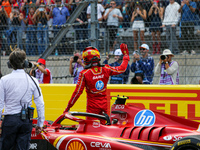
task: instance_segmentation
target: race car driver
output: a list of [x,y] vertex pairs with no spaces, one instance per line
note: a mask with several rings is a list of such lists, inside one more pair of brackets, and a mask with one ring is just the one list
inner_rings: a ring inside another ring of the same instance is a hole
[[[107,113],[107,97],[106,93],[108,80],[109,80],[109,76],[115,75],[123,73],[126,69],[128,64],[129,58],[129,52],[126,44],[122,43],[120,46],[120,50],[121,49],[124,56],[123,57],[123,61],[121,65],[120,66],[112,67],[106,64],[105,66],[100,65],[100,54],[98,50],[96,48],[92,47],[88,47],[83,50],[83,52],[82,56],[84,61],[85,67],[85,69],[80,72],[78,81],[75,90],[72,95],[67,107],[63,113],[68,112],[70,108],[74,105],[77,100],[82,93],[84,89],[84,87],[86,88],[87,98],[87,106],[86,111],[90,113],[101,114],[103,114],[103,112]],[[88,120],[92,120],[95,118],[87,117]],[[102,121],[101,121],[101,123],[106,123]]]

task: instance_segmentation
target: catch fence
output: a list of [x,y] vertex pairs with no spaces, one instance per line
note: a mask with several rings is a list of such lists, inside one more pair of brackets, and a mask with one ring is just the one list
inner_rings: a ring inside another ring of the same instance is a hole
[[[170,10],[177,15],[175,15],[176,19],[171,21],[167,20],[167,9],[170,4],[166,1],[162,0],[158,1],[143,0],[137,1],[124,0],[124,1],[116,0],[116,6],[120,11],[124,21],[119,20],[116,27],[112,27],[112,33],[108,24],[107,25],[108,19],[102,18],[98,18],[100,12],[99,9],[99,5],[102,5],[106,10],[100,14],[103,16],[108,8],[109,1],[82,1],[76,0],[76,3],[65,3],[60,5],[56,2],[55,4],[50,3],[45,5],[34,3],[26,5],[19,4],[17,9],[16,5],[11,5],[13,16],[9,19],[3,16],[7,6],[1,7],[0,14],[0,19],[1,61],[1,71],[4,75],[8,73],[5,63],[7,57],[14,48],[18,47],[26,51],[28,59],[36,61],[40,57],[47,59],[47,66],[52,70],[54,81],[54,83],[72,83],[68,70],[69,58],[75,50],[82,50],[89,45],[97,47],[104,59],[107,54],[113,54],[112,51],[119,48],[120,43],[127,43],[131,56],[134,51],[139,49],[139,46],[143,43],[148,44],[150,48],[149,53],[154,59],[156,65],[163,50],[169,48],[175,55],[174,59],[178,61],[180,65],[181,74],[180,75],[182,84],[198,84],[199,78],[198,60],[200,38],[199,13],[199,2],[192,2],[191,7],[195,7],[195,11],[186,16],[187,21],[183,20],[184,15],[183,12],[177,13],[178,10],[181,6],[181,1],[176,1],[176,6],[179,7],[175,10]],[[68,8],[70,16],[66,16],[66,23],[55,25],[56,16],[54,13],[54,8],[64,7]],[[140,10],[144,15],[146,11],[146,18],[144,19],[138,16],[139,23],[136,19],[133,22],[132,15],[137,11],[138,5]],[[36,14],[35,21],[33,24],[27,21],[28,15],[33,7],[33,14]],[[46,18],[42,21],[40,17],[45,13]],[[89,5],[91,10],[87,12]],[[165,21],[165,27],[161,27]],[[23,15],[23,19],[20,20],[21,15]],[[187,6],[183,6],[189,11]],[[57,70],[59,67],[64,69]],[[131,72],[130,77],[134,75]],[[42,12],[40,8],[44,8]],[[27,10],[25,12],[21,9]],[[173,24],[175,20],[175,27]],[[154,79],[157,79],[156,75]]]

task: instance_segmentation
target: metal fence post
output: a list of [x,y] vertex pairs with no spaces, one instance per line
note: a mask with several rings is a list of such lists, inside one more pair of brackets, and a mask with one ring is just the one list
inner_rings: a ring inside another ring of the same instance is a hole
[[139,32],[141,32],[139,27],[138,36],[138,50],[139,48],[141,44],[140,45],[141,41],[140,36],[141,33]]
[[[74,50],[76,50],[77,49],[76,44],[78,43],[74,42]],[[74,33],[74,41],[76,41],[76,30]]]
[[104,43],[104,54],[106,54],[107,50],[107,35],[106,28],[104,33],[103,31],[103,33],[104,41],[103,39]]
[[[18,28],[18,30],[17,30],[17,39],[16,38],[17,46],[19,48],[20,43],[19,42],[20,41],[20,37],[19,37],[19,28]],[[19,26],[18,26],[19,27]],[[22,34],[22,33],[21,34]]]
[[91,27],[91,31],[90,36],[91,46],[97,47],[97,42],[98,38],[97,33],[97,26],[98,22],[97,17],[97,0],[93,1],[90,1],[91,5],[91,23],[90,21]]
[[172,49],[170,49],[173,53],[173,46],[172,41],[173,43],[172,36],[173,36],[172,33],[172,27],[170,25],[170,48]]

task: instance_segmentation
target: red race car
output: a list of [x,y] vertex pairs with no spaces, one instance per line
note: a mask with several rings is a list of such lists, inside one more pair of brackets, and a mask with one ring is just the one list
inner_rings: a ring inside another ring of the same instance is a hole
[[[193,121],[165,114],[158,112],[140,108],[130,105],[125,105],[127,97],[116,97],[116,102],[112,105],[110,117],[106,114],[100,115],[90,113],[76,112],[68,112],[59,116],[57,120],[50,124],[49,121],[45,121],[45,125],[43,133],[39,135],[35,135],[35,127],[32,131],[30,149],[47,150],[53,150],[57,149],[62,150],[137,150],[141,149],[150,150],[200,150],[200,127],[198,122]],[[83,119],[76,116],[88,116],[93,117],[97,119],[92,121]],[[99,124],[99,118],[107,121],[106,125]],[[34,119],[33,122],[33,128],[38,121]],[[73,121],[73,125],[67,125],[69,121]]]
[[[199,123],[189,120],[153,111],[129,105],[125,105],[127,97],[116,97],[116,100],[111,109],[111,113],[110,118],[107,114],[99,115],[90,113],[74,112],[68,112],[60,116],[57,120],[53,122],[51,126],[47,127],[42,134],[43,138],[45,139],[55,147],[60,150],[128,150],[142,149],[149,150],[163,150],[167,149],[178,150],[200,150],[200,128]],[[105,125],[100,124],[99,121],[94,121],[78,118],[75,116],[85,116],[94,117],[97,119],[102,119],[107,121],[107,124]],[[62,124],[62,122],[69,121],[71,120],[77,123],[73,125],[67,126]]]

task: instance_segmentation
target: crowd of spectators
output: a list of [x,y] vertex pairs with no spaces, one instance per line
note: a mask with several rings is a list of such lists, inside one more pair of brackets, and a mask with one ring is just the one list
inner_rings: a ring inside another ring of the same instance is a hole
[[[195,49],[194,30],[194,26],[199,24],[200,6],[200,1],[196,0],[120,0],[98,0],[98,20],[103,22],[103,24],[97,26],[100,28],[102,27],[107,29],[109,44],[109,51],[113,51],[119,26],[125,29],[132,28],[133,36],[134,50],[138,50],[141,43],[146,43],[144,33],[148,27],[151,34],[152,40],[153,55],[162,53],[161,50],[162,43],[161,38],[161,33],[165,30],[166,36],[167,48],[171,49],[174,54],[179,53],[189,48],[190,52]],[[16,46],[26,50],[27,55],[41,55],[47,47],[49,36],[53,28],[54,34],[57,34],[62,27],[70,17],[70,16],[75,10],[82,0],[5,0],[0,0],[0,41],[1,41],[6,37],[6,42],[1,42],[1,50],[12,48]],[[76,40],[83,40],[91,36],[90,29],[90,23],[84,24],[83,22],[87,21],[90,22],[90,18],[91,8],[89,3],[88,9],[86,7],[76,19],[76,23],[81,23],[78,25],[74,25]],[[63,46],[57,48],[61,54],[67,54],[64,45],[67,39],[63,38],[61,44]],[[183,40],[183,44],[179,47],[177,40],[177,26],[180,26],[180,39]],[[88,46],[89,42],[77,43],[76,49],[81,50]],[[22,37],[24,31],[26,34],[26,40],[23,44]]]

